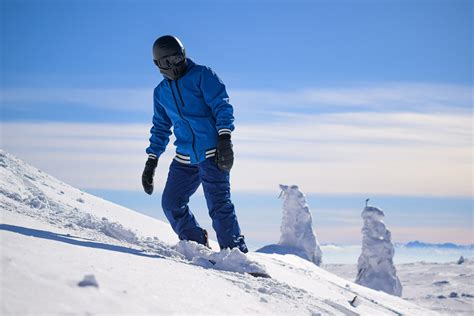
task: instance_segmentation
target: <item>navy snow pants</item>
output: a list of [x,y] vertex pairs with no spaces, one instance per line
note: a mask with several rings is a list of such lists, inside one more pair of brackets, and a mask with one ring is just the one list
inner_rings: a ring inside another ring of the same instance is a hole
[[180,163],[175,160],[171,163],[167,180],[162,197],[162,205],[164,212],[174,231],[177,233],[180,240],[191,240],[203,244],[205,243],[205,238],[203,230],[199,225],[188,205],[190,196],[196,191],[201,183],[202,184],[210,216],[212,220],[212,225],[217,235],[218,242],[221,249],[238,247],[243,253],[248,251],[243,237],[240,230],[233,203],[230,198],[230,173],[219,169],[214,161],[214,156],[198,164],[192,165]]

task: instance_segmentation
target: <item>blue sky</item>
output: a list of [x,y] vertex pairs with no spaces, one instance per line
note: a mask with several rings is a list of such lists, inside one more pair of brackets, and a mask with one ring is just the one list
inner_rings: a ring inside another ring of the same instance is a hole
[[[151,118],[151,96],[153,87],[162,79],[151,60],[151,45],[157,36],[173,33],[182,40],[190,57],[197,62],[211,66],[225,81],[235,108],[237,129],[234,138],[237,163],[232,175],[236,206],[255,245],[277,240],[280,217],[278,183],[296,183],[307,193],[324,242],[359,243],[360,199],[375,197],[374,204],[388,211],[387,222],[393,226],[394,240],[411,240],[472,242],[472,39],[472,1],[235,1],[2,1],[1,28],[2,147],[23,159],[72,184],[136,208],[141,211],[161,216],[159,192],[151,198],[141,194],[139,182]],[[162,186],[173,151],[172,147],[160,161],[157,184]],[[195,208],[203,222],[208,221],[201,197],[196,197]],[[266,226],[256,227],[252,222],[253,214],[258,214]],[[331,214],[340,214],[341,222],[335,221]],[[408,211],[418,219],[414,222],[406,215]]]
[[181,38],[191,56],[199,62],[210,65],[234,88],[289,89],[382,81],[398,81],[470,84],[472,80],[471,65],[472,3],[467,1],[246,1],[235,3],[228,1],[113,1],[26,1],[2,1],[2,33],[4,85],[15,85],[67,87],[141,87],[154,84],[159,77],[152,65],[150,57],[151,45],[156,37],[162,34],[174,34]]

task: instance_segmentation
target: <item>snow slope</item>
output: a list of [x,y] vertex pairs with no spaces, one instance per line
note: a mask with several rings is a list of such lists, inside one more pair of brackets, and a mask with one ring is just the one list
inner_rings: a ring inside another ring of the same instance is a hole
[[[80,191],[26,164],[2,150],[0,154],[1,263],[1,314],[35,314],[134,313],[233,314],[359,315],[391,315],[395,314],[430,315],[430,311],[399,298],[356,285],[332,274],[299,257],[288,255],[250,253],[247,257],[262,266],[272,275],[273,279],[255,278],[245,273],[210,269],[191,263],[176,247],[178,240],[167,224]],[[353,308],[349,303],[357,294],[361,305]]]
[[[462,265],[455,262],[445,263],[430,263],[424,262],[408,263],[396,265],[397,270],[397,274],[403,286],[403,298],[414,303],[444,314],[457,315],[474,315],[474,261],[467,259]],[[356,264],[326,264],[323,268],[350,281],[356,279],[357,269]]]

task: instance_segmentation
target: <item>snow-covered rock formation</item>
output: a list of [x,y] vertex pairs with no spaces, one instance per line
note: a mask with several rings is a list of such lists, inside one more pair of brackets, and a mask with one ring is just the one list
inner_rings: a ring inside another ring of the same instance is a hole
[[283,207],[283,214],[281,228],[281,235],[279,243],[275,245],[268,245],[256,251],[266,253],[293,254],[299,256],[314,263],[319,266],[322,261],[322,253],[315,233],[313,229],[312,216],[304,194],[299,189],[296,185],[289,186],[285,185],[280,185],[282,192],[282,197],[284,198]]
[[392,295],[401,296],[402,292],[402,286],[396,274],[396,270],[393,263],[394,247],[391,241],[391,233],[386,227],[383,221],[384,215],[383,211],[375,207],[370,206],[366,206],[362,213],[362,217],[364,221],[362,231],[363,237],[362,252],[358,260],[358,272],[355,283],[374,289],[382,291]]

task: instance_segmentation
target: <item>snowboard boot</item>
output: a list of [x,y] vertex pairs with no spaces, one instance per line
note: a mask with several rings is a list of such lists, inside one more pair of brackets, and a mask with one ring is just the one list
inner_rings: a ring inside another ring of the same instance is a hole
[[211,249],[210,245],[209,244],[208,234],[207,230],[203,229],[204,243],[204,244],[207,248]]
[[248,253],[248,249],[245,242],[244,237],[243,235],[236,236],[238,237],[234,239],[235,247],[236,247],[243,253]]

